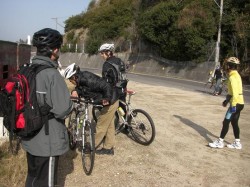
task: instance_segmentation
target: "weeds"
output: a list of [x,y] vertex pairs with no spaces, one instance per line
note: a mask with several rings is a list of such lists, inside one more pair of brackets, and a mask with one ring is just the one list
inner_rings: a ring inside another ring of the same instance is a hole
[[1,164],[0,171],[0,187],[7,187],[24,186],[27,170],[27,164],[26,160],[25,151],[21,149],[18,153],[18,155],[12,155],[9,151],[9,142],[7,141],[0,145],[0,166]]

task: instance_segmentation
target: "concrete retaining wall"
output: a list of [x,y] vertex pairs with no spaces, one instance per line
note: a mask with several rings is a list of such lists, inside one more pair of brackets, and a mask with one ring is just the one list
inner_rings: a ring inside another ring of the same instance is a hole
[[[214,69],[214,62],[206,62],[198,64],[191,62],[178,62],[172,61],[146,54],[141,54],[135,55],[127,53],[120,53],[115,55],[120,58],[127,64],[129,64],[129,72],[134,73],[146,74],[155,76],[172,77],[177,77],[197,81],[203,82],[207,81],[207,76],[210,71]],[[72,63],[76,63],[78,65],[82,68],[87,68],[100,69],[102,68],[103,60],[99,55],[88,56],[87,54],[79,53],[64,53],[60,55],[60,60],[61,64],[65,67]]]

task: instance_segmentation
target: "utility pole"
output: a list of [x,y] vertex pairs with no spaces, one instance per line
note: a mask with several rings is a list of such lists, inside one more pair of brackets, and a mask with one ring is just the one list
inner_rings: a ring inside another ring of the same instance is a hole
[[223,0],[220,0],[220,15],[219,22],[218,35],[216,45],[215,60],[215,67],[218,65],[220,65],[219,58],[220,52],[220,48],[221,32],[221,24],[222,20],[223,6]]
[[57,17],[55,18],[50,18],[53,19],[56,21],[56,30],[57,30],[58,18]]

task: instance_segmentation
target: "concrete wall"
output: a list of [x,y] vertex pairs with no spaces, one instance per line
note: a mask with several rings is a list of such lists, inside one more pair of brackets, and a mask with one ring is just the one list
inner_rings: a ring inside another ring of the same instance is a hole
[[[122,59],[125,63],[129,64],[129,72],[134,73],[146,74],[155,76],[172,77],[176,77],[193,80],[195,81],[206,82],[207,78],[208,72],[214,69],[214,62],[206,62],[198,64],[190,62],[178,62],[172,61],[146,54],[141,54],[135,55],[127,53],[120,53],[115,55]],[[103,59],[98,55],[88,56],[87,54],[79,53],[64,53],[60,55],[60,61],[64,67],[68,66],[72,63],[76,63],[78,65],[82,68],[87,67],[85,68],[102,69]]]

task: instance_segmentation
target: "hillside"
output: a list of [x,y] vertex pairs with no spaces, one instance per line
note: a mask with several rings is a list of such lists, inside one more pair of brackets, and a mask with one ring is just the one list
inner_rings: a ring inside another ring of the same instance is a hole
[[[89,5],[88,10],[78,15],[73,16],[66,20],[65,33],[65,41],[74,45],[78,43],[77,48],[79,52],[83,51],[91,55],[96,53],[101,43],[108,42],[114,42],[116,45],[116,51],[121,52],[126,51],[135,53],[142,52],[149,52],[171,60],[180,61],[193,61],[200,62],[210,59],[214,59],[214,50],[217,39],[220,13],[220,1],[180,0],[143,0],[93,0]],[[241,0],[236,1],[232,0],[228,0],[223,2],[223,12],[221,26],[220,61],[226,57],[231,56],[236,56],[243,60],[247,60],[249,55],[250,21],[249,22],[250,2]],[[75,47],[68,48],[66,44],[63,51],[76,51]]]

